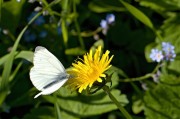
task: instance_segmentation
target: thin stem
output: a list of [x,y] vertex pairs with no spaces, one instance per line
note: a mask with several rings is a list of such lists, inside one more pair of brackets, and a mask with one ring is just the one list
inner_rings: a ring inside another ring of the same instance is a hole
[[163,41],[163,38],[160,33],[156,30],[154,31],[156,35],[161,42]]
[[130,78],[120,80],[120,82],[128,82],[139,81],[152,77],[152,73],[149,73],[145,75],[140,77]]
[[117,100],[111,93],[108,86],[105,85],[103,88],[103,89],[109,97],[116,105],[122,113],[124,116],[125,117],[127,118],[125,119],[132,119],[131,115],[127,112],[124,108]]
[[[96,30],[92,31],[84,31],[80,33],[80,36],[83,37],[91,37],[98,33],[102,31],[102,28],[100,27],[99,26]],[[78,35],[79,35],[77,32],[73,31],[72,34],[73,35],[77,36]]]
[[155,74],[154,73],[158,72],[157,71],[161,66],[161,64],[158,64],[154,69],[152,72],[140,77],[130,78],[128,78],[120,80],[120,82],[127,82],[140,81],[151,77]]
[[[83,50],[84,49],[85,49],[84,43],[82,38],[81,35],[81,31],[77,20],[77,16],[74,21],[75,22],[75,26],[77,31],[80,44]],[[77,13],[76,8],[76,4],[74,0],[73,3],[73,11],[76,15]]]

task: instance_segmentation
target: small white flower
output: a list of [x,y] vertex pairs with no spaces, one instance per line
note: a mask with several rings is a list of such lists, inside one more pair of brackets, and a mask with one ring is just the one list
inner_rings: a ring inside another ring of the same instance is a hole
[[107,21],[103,19],[102,21],[101,19],[100,26],[105,29],[108,27]]
[[162,51],[161,51],[157,49],[152,49],[150,55],[150,59],[151,57],[152,61],[160,62],[163,58],[163,56]]
[[108,24],[112,24],[115,20],[115,15],[113,14],[109,14],[106,16],[106,20]]

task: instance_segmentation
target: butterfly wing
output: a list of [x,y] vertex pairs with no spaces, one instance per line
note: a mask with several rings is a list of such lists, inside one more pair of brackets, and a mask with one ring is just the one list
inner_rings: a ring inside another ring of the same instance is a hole
[[[47,86],[52,83],[57,81],[59,88],[63,85],[67,79],[66,77],[64,78],[60,78],[60,75],[66,75],[66,73],[65,69],[59,60],[51,53],[45,48],[40,46],[37,46],[35,50],[33,62],[34,63],[34,67],[31,68],[30,73],[30,79],[35,87],[39,90],[43,92],[46,89],[46,93],[42,93],[43,95],[52,93],[58,89],[58,88],[53,88],[52,89],[53,85],[51,87],[51,91],[48,92],[48,88],[46,88]],[[55,87],[55,84],[54,85]]]

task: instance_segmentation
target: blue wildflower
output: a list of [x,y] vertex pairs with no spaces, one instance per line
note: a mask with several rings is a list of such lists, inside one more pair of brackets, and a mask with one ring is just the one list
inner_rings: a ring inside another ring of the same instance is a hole
[[164,56],[165,60],[170,61],[174,61],[174,59],[176,56],[174,49],[173,51],[169,52],[164,52]]
[[106,20],[102,19],[104,20],[101,20],[100,25],[102,29],[102,33],[105,35],[106,35],[109,28],[109,24],[110,26],[115,20],[115,15],[113,14],[109,14],[106,16]]
[[152,60],[153,61],[159,62],[163,60],[163,55],[162,51],[161,51],[157,49],[152,49],[150,55],[150,57]]
[[112,24],[115,20],[115,15],[113,14],[109,14],[106,16],[106,20],[108,24]]
[[62,34],[62,30],[60,26],[59,27],[58,25],[57,30],[58,35],[61,35]]
[[37,37],[35,33],[33,33],[29,30],[27,30],[24,34],[24,38],[26,42],[30,42],[35,41]]
[[162,50],[165,52],[169,52],[173,51],[175,47],[170,43],[168,42],[162,42]]
[[[44,24],[45,22],[45,20],[43,16],[39,16],[33,23],[35,25],[39,25],[37,26]],[[28,22],[38,13],[36,12],[32,12],[30,16],[27,18]]]
[[107,21],[103,19],[102,21],[101,19],[100,26],[105,29],[109,27],[108,26]]
[[42,38],[43,38],[47,36],[47,31],[44,30],[40,32],[39,37]]
[[168,61],[174,61],[175,56],[176,58],[175,49],[174,51],[175,48],[171,43],[167,42],[162,42],[162,49],[164,53],[164,59]]

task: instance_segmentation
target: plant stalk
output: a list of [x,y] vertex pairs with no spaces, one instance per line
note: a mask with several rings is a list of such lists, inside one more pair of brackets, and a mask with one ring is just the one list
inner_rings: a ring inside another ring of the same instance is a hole
[[131,115],[127,112],[124,108],[117,100],[111,93],[108,86],[105,85],[103,88],[103,89],[109,97],[116,105],[120,111],[121,111],[124,116],[125,117],[127,118],[125,119],[132,119]]

